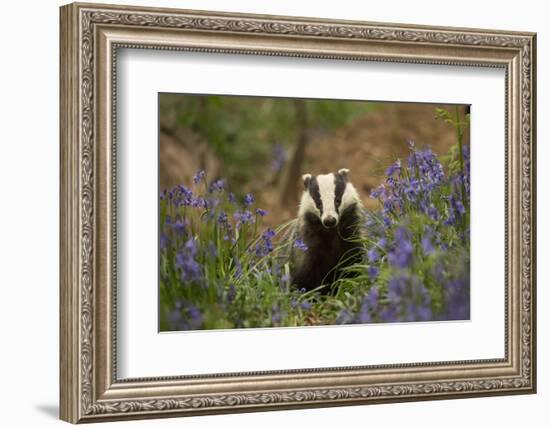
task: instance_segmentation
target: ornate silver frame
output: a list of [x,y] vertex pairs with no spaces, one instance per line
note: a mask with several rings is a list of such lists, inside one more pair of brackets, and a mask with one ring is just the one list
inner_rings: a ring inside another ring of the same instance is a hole
[[[60,349],[61,419],[74,423],[82,422],[296,408],[527,393],[536,392],[535,290],[536,266],[535,99],[536,35],[529,33],[328,20],[89,4],[73,4],[61,7],[61,31],[60,132],[61,137],[60,300]],[[116,373],[116,248],[115,125],[116,56],[118,47],[201,51],[233,54],[272,55],[336,59],[501,67],[506,70],[506,190],[505,355],[504,359],[245,373],[185,377],[118,380]]]

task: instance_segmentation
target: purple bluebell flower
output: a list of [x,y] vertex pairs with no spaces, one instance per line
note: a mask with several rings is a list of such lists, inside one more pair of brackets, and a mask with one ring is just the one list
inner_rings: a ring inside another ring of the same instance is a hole
[[464,278],[457,278],[452,280],[445,284],[446,313],[444,315],[444,320],[466,320],[470,318],[470,284],[469,277]]
[[189,238],[191,239],[188,239],[184,246],[184,247],[188,252],[190,254],[193,256],[195,256],[197,254],[198,250],[198,241],[193,238]]
[[199,196],[197,196],[191,200],[189,205],[196,208],[202,208],[206,209],[208,206],[208,205],[207,201],[203,198]]
[[425,321],[430,320],[432,316],[431,303],[431,298],[428,291],[418,277],[413,277],[409,283],[409,288],[407,298],[405,320],[410,321]]
[[186,206],[190,205],[194,195],[193,191],[186,187],[182,185],[177,185],[179,186],[176,186],[174,191],[177,196],[180,200],[180,204]]
[[228,217],[226,212],[222,211],[221,211],[218,216],[217,222],[221,225],[225,225],[228,224]]
[[186,223],[183,219],[179,218],[173,223],[172,222],[172,227],[176,234],[180,236],[184,236],[186,227]]
[[178,300],[175,305],[174,309],[167,314],[167,320],[172,330],[192,330],[201,329],[203,322],[203,316],[199,308],[194,305]]
[[[227,219],[224,223],[223,220],[224,220],[222,217],[222,221],[223,222],[218,222],[225,230],[225,232],[223,236],[223,240],[226,241],[232,240],[234,244],[235,242],[233,235],[233,228],[230,222]],[[219,218],[218,217],[218,221],[221,219]]]
[[459,214],[464,215],[465,213],[465,209],[463,204],[459,199],[455,199],[456,206],[455,207],[456,210]]
[[274,230],[268,228],[268,229],[263,232],[261,236],[261,240],[256,244],[255,248],[255,252],[258,257],[263,257],[267,255],[274,250],[274,246],[272,240],[276,234]]
[[245,206],[249,207],[250,206],[255,202],[255,199],[252,193],[248,193],[245,195],[244,202]]
[[186,187],[182,185],[179,185],[174,188],[175,199],[174,202],[176,206],[191,206],[193,203],[195,198],[194,194],[191,190]]
[[291,307],[294,309],[299,308],[303,310],[307,310],[311,309],[312,305],[309,301],[304,301],[300,303],[298,301],[295,297],[292,297],[290,303]]
[[404,276],[397,276],[391,278],[388,283],[387,299],[388,299],[391,305],[398,305],[401,301],[402,296],[406,292],[407,282],[407,278]]
[[182,305],[180,301],[177,301],[174,309],[170,310],[167,314],[166,319],[169,324],[169,328],[172,330],[183,330],[187,329],[187,323],[184,318],[181,311]]
[[192,238],[189,238],[182,249],[176,255],[176,265],[181,271],[181,281],[188,282],[200,280],[203,279],[202,268],[195,258],[198,251],[198,245],[196,240]]
[[243,224],[253,224],[255,221],[255,216],[248,210],[243,211],[245,212],[237,211],[235,212],[233,216],[237,222],[236,226],[239,227]]
[[236,204],[237,201],[235,196],[234,193],[230,192],[227,194],[227,198],[230,204]]
[[370,307],[375,308],[377,307],[379,300],[379,291],[377,287],[372,287],[369,291],[367,295],[367,300],[370,306]]
[[439,219],[439,212],[432,203],[427,209],[427,215],[434,221],[438,221]]
[[355,323],[359,323],[361,324],[368,323],[372,321],[372,316],[370,310],[371,310],[371,306],[367,298],[363,297],[359,311],[356,316],[355,321]]
[[169,238],[166,234],[162,233],[160,233],[159,242],[160,249],[163,250],[167,248],[170,244],[170,240]]
[[202,273],[200,264],[196,260],[190,256],[179,253],[176,256],[176,266],[181,269],[181,277],[184,282],[187,282],[202,279]]
[[432,315],[431,306],[431,299],[429,294],[423,283],[415,276],[410,277],[403,275],[391,277],[388,283],[388,287],[387,298],[389,302],[388,307],[393,307],[396,311],[396,320],[399,319],[407,321],[425,321],[430,319]]
[[235,271],[234,275],[237,279],[238,278],[242,275],[243,269],[242,270],[242,265],[239,259],[235,257],[234,260],[235,267]]
[[262,217],[266,216],[269,213],[266,210],[259,208],[256,209],[256,214]]
[[398,321],[398,311],[395,305],[386,305],[388,306],[384,307],[380,313],[380,317],[383,322],[391,323],[394,322]]
[[189,324],[190,328],[188,329],[200,329],[202,325],[203,321],[203,317],[201,312],[197,306],[191,305],[189,309],[188,308]]
[[256,256],[260,257],[264,257],[268,255],[269,253],[273,251],[273,246],[272,241],[269,240],[256,244],[255,248],[255,252]]
[[226,183],[224,179],[219,179],[215,181],[210,185],[210,191],[213,192],[220,192],[224,190]]
[[453,225],[458,224],[461,220],[465,212],[465,208],[460,199],[453,194],[448,197],[449,202],[448,217],[444,224],[449,225]]
[[370,278],[374,280],[378,277],[379,273],[379,268],[375,266],[369,266],[368,269],[368,274]]
[[388,167],[386,171],[386,175],[387,177],[391,177],[397,172],[399,175],[401,172],[401,161],[399,158],[395,163]]
[[310,302],[306,301],[305,301],[300,304],[300,308],[303,310],[307,310],[311,309],[312,305]]
[[204,177],[205,175],[205,171],[203,170],[199,170],[195,175],[193,178],[193,180],[194,184],[198,184]]
[[419,174],[425,181],[428,187],[431,188],[441,182],[444,178],[444,174],[442,166],[437,157],[430,148],[426,147],[421,150],[417,150],[413,151],[415,164],[418,169]]
[[298,249],[302,251],[306,251],[309,249],[307,245],[302,239],[296,239],[294,242],[293,246]]
[[269,228],[268,229],[267,228],[263,234],[262,233],[262,238],[267,239],[271,239],[275,237],[276,233],[275,231]]
[[408,179],[407,186],[403,188],[403,192],[406,197],[410,202],[414,202],[418,201],[419,197],[421,196],[424,189],[422,184],[423,184],[422,180],[412,177]]
[[432,313],[431,309],[428,305],[411,302],[408,302],[406,305],[405,315],[404,320],[409,321],[427,321],[431,319]]
[[372,263],[374,263],[378,261],[380,257],[379,254],[379,253],[376,247],[372,247],[368,252],[367,254],[368,260]]
[[395,247],[388,254],[388,259],[391,265],[398,267],[403,268],[410,266],[413,260],[413,247],[410,236],[407,230],[403,227],[398,227],[394,233],[395,243]]
[[373,198],[378,198],[385,199],[386,195],[386,187],[382,184],[376,188],[372,190],[371,189],[370,197]]

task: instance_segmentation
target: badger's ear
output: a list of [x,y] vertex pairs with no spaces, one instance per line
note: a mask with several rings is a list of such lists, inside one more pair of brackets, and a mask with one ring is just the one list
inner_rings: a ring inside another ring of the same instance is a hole
[[350,170],[346,168],[343,168],[338,170],[338,174],[347,180],[350,172]]
[[303,174],[302,177],[303,182],[305,190],[306,189],[307,189],[312,176],[311,174]]

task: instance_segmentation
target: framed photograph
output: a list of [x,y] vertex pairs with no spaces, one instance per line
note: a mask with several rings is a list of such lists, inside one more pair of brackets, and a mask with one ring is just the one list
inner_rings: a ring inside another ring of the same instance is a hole
[[61,8],[61,77],[60,396],[61,418],[71,423],[526,393],[536,392],[536,236],[535,130],[536,37],[533,33],[451,28],[72,3]]

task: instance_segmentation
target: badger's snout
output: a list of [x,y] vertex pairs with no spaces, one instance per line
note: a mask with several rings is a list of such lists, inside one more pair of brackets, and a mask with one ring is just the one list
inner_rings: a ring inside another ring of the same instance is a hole
[[327,228],[332,228],[336,226],[338,221],[336,217],[329,215],[327,215],[322,221],[323,225]]

